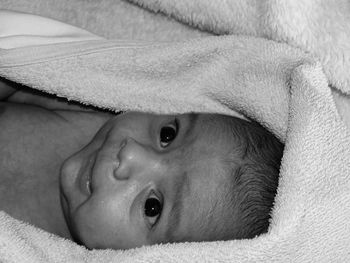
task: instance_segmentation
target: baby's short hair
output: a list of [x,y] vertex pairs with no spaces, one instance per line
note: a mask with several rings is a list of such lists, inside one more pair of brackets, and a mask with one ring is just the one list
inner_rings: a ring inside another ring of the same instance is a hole
[[235,118],[231,118],[231,131],[237,142],[232,152],[230,159],[232,175],[231,194],[231,203],[234,208],[235,214],[235,230],[234,239],[247,238],[251,238],[261,234],[267,232],[269,224],[271,211],[273,206],[278,184],[280,163],[283,152],[283,144],[272,134],[256,122],[250,122]]

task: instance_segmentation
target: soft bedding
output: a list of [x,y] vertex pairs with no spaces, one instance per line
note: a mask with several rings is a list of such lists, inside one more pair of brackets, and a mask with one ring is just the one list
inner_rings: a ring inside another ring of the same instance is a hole
[[[201,262],[347,262],[350,258],[350,202],[350,141],[349,132],[332,94],[339,93],[341,98],[347,98],[339,92],[349,92],[349,76],[341,72],[349,71],[347,49],[336,49],[342,55],[328,60],[316,48],[311,51],[260,38],[233,35],[229,36],[206,36],[174,42],[162,42],[127,40],[81,39],[60,43],[40,43],[0,49],[0,76],[36,89],[69,99],[115,111],[128,110],[163,113],[210,112],[251,118],[261,123],[286,144],[280,172],[280,180],[268,233],[252,239],[212,242],[167,244],[124,251],[100,250],[89,251],[78,245],[18,221],[2,212],[0,216],[0,259],[6,262]],[[203,2],[189,1],[187,8],[180,8],[184,1],[145,2],[141,4],[177,17],[186,17],[183,21],[220,34],[237,32],[251,34],[247,27],[241,32],[235,26],[228,32],[224,26],[237,24],[236,16],[231,16],[229,11],[238,6],[247,11],[261,11],[254,5],[248,5],[243,1],[226,1],[226,9],[224,2],[213,8]],[[285,39],[272,34],[267,37],[293,44],[282,26],[275,24],[277,34],[284,31]],[[279,5],[273,2],[266,2],[264,6],[271,13],[270,22],[274,19],[273,12]],[[15,6],[17,1],[10,2],[2,1],[0,7]],[[225,10],[225,14],[219,24],[215,18]],[[43,4],[39,0],[37,5],[31,8],[37,12]],[[89,4],[77,1],[72,7]],[[325,11],[326,5],[322,2],[319,9]],[[2,40],[9,40],[10,35],[2,35]],[[175,25],[173,21],[168,24],[170,29]],[[338,31],[335,27],[332,36],[336,36]],[[331,84],[339,91],[332,91]],[[341,14],[341,3],[338,7]],[[341,43],[342,47],[348,43]]]

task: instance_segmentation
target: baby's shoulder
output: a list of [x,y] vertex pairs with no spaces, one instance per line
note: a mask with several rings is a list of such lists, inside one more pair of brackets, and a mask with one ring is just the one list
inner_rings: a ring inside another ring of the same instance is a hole
[[[39,167],[48,166],[52,166],[52,160],[57,160],[58,156],[66,158],[75,151],[79,150],[83,146],[87,144],[95,134],[102,124],[100,120],[92,116],[84,116],[89,113],[69,112],[61,114],[47,109],[31,105],[16,103],[0,102],[0,156],[7,157],[0,161],[0,167],[1,171],[12,170],[15,166],[17,170],[21,168],[23,171],[33,169],[36,163]],[[18,164],[22,165],[17,168]]]
[[24,174],[31,173],[34,168],[36,163],[42,165],[44,164],[44,157],[53,159],[49,149],[59,149],[59,143],[52,139],[62,133],[68,127],[61,127],[65,123],[59,120],[59,117],[54,114],[34,106],[23,104],[19,104],[7,102],[0,102],[0,156],[3,157],[0,163],[0,168],[2,172],[0,178],[3,181],[6,175],[16,174],[21,177]]
[[57,149],[60,148],[67,148],[67,145],[79,145],[88,141],[92,138],[103,124],[111,118],[111,114],[101,112],[97,112],[64,110],[51,110],[39,106],[22,103],[0,102],[0,144],[1,148],[5,144],[14,149],[17,147],[20,151],[23,146],[35,149],[44,147]]
[[111,117],[112,114],[95,111],[84,111],[60,109],[57,110],[49,109],[39,106],[25,103],[0,102],[0,126],[2,127],[0,130],[0,136],[9,136],[13,134],[19,134],[23,137],[24,135],[33,136],[44,133],[53,134],[59,132],[66,131],[61,136],[66,133],[79,132],[81,130],[89,130],[93,133]]
[[10,126],[17,124],[24,126],[28,124],[32,125],[42,123],[53,122],[58,121],[59,116],[54,112],[37,106],[24,103],[16,103],[5,101],[0,101],[0,117],[1,127],[4,128],[9,125]]
[[6,102],[0,102],[0,142],[5,140],[9,142],[13,139],[14,141],[19,138],[31,138],[39,136],[50,131],[57,130],[60,126],[64,125],[64,122],[60,116],[53,112],[42,108],[31,105],[25,104]]

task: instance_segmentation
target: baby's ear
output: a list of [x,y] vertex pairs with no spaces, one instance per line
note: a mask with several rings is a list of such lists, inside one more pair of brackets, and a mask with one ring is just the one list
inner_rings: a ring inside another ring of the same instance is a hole
[[86,40],[93,40],[102,39],[102,38],[80,28],[61,22],[40,16],[6,10],[0,10],[0,48],[7,49],[29,46],[30,45],[39,45]]

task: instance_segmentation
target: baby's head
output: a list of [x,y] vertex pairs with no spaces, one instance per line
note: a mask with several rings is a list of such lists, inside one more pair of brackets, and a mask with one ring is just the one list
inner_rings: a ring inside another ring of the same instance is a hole
[[279,167],[283,146],[277,139],[257,124],[227,116],[205,114],[157,115],[130,112],[115,117],[105,124],[86,147],[65,161],[61,171],[61,190],[62,204],[68,226],[75,239],[90,248],[110,248],[119,249],[132,248],[150,244],[185,241],[205,241],[250,238],[265,232],[268,228],[270,212],[277,187]]

